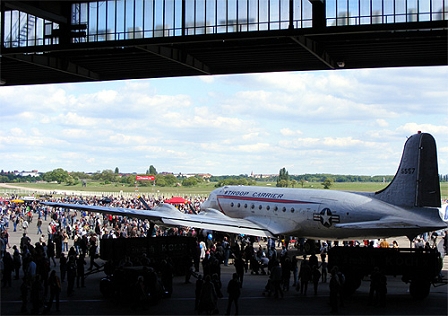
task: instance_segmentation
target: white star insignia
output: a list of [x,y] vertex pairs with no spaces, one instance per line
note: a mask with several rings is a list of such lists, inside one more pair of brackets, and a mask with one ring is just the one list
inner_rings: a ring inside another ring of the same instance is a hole
[[332,216],[330,211],[329,209],[325,209],[323,214],[321,214],[322,224],[325,226],[331,226],[331,220]]

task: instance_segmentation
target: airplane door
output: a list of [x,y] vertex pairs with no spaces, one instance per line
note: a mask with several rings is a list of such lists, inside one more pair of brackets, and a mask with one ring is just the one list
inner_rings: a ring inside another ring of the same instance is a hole
[[313,221],[313,215],[314,213],[312,209],[308,208],[303,211],[307,214],[306,215],[307,221]]
[[305,210],[304,208],[304,213],[307,213],[302,215],[306,218],[306,224],[305,224],[307,228],[313,230],[322,228],[316,220],[316,218],[315,214],[319,212],[318,211],[317,209],[310,208],[306,208]]

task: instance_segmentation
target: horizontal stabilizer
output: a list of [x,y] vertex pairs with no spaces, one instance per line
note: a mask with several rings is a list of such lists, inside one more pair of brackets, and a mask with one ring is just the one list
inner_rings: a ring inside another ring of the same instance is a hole
[[348,223],[343,223],[335,224],[335,228],[351,229],[356,230],[362,230],[375,229],[379,230],[384,229],[417,229],[426,228],[427,231],[431,231],[435,230],[444,229],[448,226],[442,222],[440,222],[440,225],[437,225],[433,222],[426,223],[426,222],[417,221],[412,224],[410,222],[406,222],[399,218],[390,217],[375,221],[356,222]]

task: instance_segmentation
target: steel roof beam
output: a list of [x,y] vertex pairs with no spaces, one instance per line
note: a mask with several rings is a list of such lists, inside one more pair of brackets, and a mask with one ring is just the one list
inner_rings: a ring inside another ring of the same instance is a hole
[[335,69],[336,68],[336,64],[327,52],[322,49],[321,48],[318,42],[315,41],[310,39],[305,36],[301,35],[300,35],[296,37],[291,37],[292,40],[297,43],[309,52],[319,60],[331,69]]
[[2,56],[5,58],[13,59],[17,61],[26,63],[54,70],[75,76],[84,78],[96,81],[100,80],[100,76],[96,73],[78,65],[72,62],[58,58],[39,55],[34,54],[28,55],[24,55],[16,55]]
[[146,46],[137,46],[135,47],[145,51],[153,54],[180,64],[198,71],[204,74],[209,75],[211,74],[210,68],[205,64],[191,55],[181,50],[164,46],[148,45]]

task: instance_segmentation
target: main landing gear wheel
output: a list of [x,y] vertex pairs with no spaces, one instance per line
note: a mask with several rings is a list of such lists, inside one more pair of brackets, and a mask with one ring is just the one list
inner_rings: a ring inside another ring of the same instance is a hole
[[429,281],[425,280],[411,280],[410,287],[410,292],[411,296],[415,299],[421,300],[425,298],[429,295],[431,283]]

